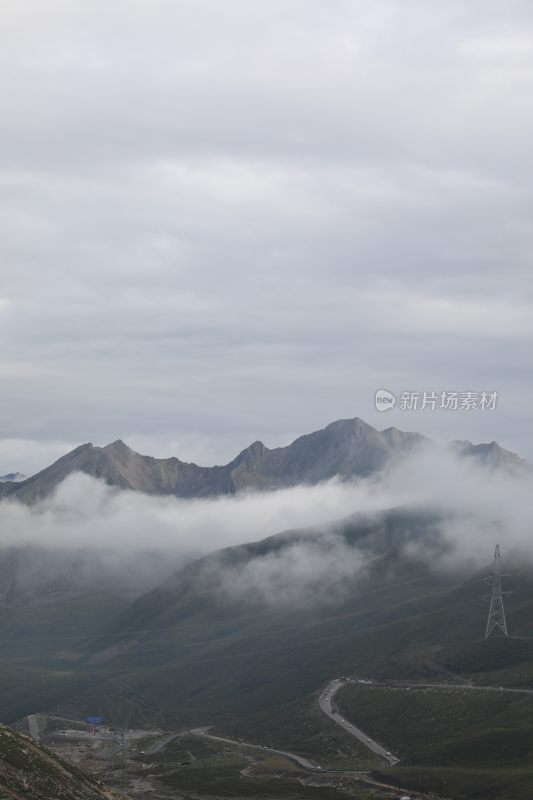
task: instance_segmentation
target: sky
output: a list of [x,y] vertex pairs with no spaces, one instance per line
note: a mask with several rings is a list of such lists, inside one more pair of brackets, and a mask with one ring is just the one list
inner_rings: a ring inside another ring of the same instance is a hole
[[[255,439],[274,448],[337,419],[358,416],[377,427],[419,431],[438,440],[495,440],[533,460],[532,310],[533,196],[533,6],[528,1],[334,0],[126,0],[0,0],[0,474],[17,470],[30,475],[82,441],[103,445],[120,437],[140,452],[209,464],[224,463]],[[375,411],[374,394],[380,387],[393,392],[498,391],[495,410],[405,410]]]

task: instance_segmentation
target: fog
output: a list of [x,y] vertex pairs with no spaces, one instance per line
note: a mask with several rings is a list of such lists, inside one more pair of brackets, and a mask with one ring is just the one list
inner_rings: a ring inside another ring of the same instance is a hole
[[[120,573],[122,582],[138,582],[139,591],[163,579],[184,562],[224,547],[258,540],[285,530],[319,527],[321,534],[288,546],[278,552],[259,557],[226,575],[225,588],[231,597],[253,591],[258,599],[269,602],[294,604],[337,600],[358,578],[370,557],[338,540],[333,523],[357,511],[370,515],[391,508],[430,509],[442,514],[439,531],[443,545],[436,552],[434,537],[414,537],[403,546],[404,556],[429,562],[438,570],[473,570],[489,564],[497,541],[505,554],[512,553],[533,561],[533,543],[529,527],[533,512],[533,474],[525,470],[491,469],[447,451],[421,448],[377,477],[346,482],[335,480],[320,485],[213,498],[186,500],[117,490],[83,473],[70,475],[50,497],[31,507],[8,499],[0,503],[1,547],[33,546],[49,553],[45,559],[39,556],[39,576],[56,561],[71,569],[72,555],[78,553],[85,566],[81,573],[92,573],[87,563],[104,570],[104,581]],[[25,571],[29,581],[36,575],[34,568]]]
[[368,561],[368,556],[333,536],[323,536],[318,541],[298,542],[290,545],[279,552],[272,553],[253,559],[240,568],[226,568],[221,576],[220,598],[234,600],[245,598],[249,601],[273,606],[296,608],[335,605],[347,597],[360,575],[364,574]]
[[359,486],[333,482],[316,487],[303,487],[267,493],[252,493],[239,496],[197,500],[183,500],[170,497],[157,497],[112,488],[102,482],[80,472],[69,476],[50,497],[31,507],[12,500],[0,501],[0,593],[7,603],[57,597],[57,593],[110,590],[133,597],[155,587],[188,561],[222,547],[260,539],[286,529],[314,524],[324,525],[361,507],[371,510],[381,502],[365,483]]
[[77,473],[68,477],[49,498],[32,507],[6,500],[0,503],[1,545],[36,543],[70,548],[85,547],[116,549],[129,552],[153,549],[182,554],[200,554],[231,545],[257,540],[290,528],[322,525],[360,509],[371,511],[381,507],[382,497],[377,485],[365,482],[344,484],[336,480],[313,487],[305,486],[271,492],[254,492],[233,496],[186,500],[169,497],[150,496],[134,492],[117,490],[85,474]]

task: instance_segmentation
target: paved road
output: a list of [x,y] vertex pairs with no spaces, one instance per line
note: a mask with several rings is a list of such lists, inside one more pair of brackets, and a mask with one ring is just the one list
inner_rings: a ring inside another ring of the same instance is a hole
[[155,754],[159,752],[168,744],[175,739],[181,736],[183,733],[171,733],[164,736],[158,740],[152,745],[144,751],[145,755],[150,755]]
[[[333,772],[337,774],[341,773],[354,776],[362,783],[367,785],[372,788],[380,788],[385,789],[389,792],[392,790],[396,796],[404,795],[409,797],[413,800],[430,800],[430,795],[420,792],[416,792],[404,790],[396,785],[388,784],[382,781],[378,781],[368,775],[365,771],[344,769],[333,769],[323,768],[294,753],[238,741],[223,737],[208,734],[209,727],[203,727],[190,730],[189,733],[216,741],[218,741],[236,746],[247,747],[284,756],[298,764],[311,772],[320,772],[324,774]],[[433,800],[446,800],[442,796],[432,795]],[[339,685],[343,685],[343,681],[338,681]]]
[[308,770],[317,771],[322,771],[321,767],[298,755],[293,753],[259,745],[243,742],[209,734],[207,732],[210,728],[200,728],[192,729],[190,733],[197,736],[201,736],[208,739],[225,743],[235,746],[240,746],[273,753],[284,756]]
[[319,705],[322,711],[333,721],[351,735],[355,737],[373,752],[385,760],[390,767],[396,764],[400,761],[395,755],[380,744],[371,738],[359,728],[349,722],[336,711],[333,705],[333,700],[336,693],[346,682],[340,679],[333,679],[319,697]]
[[526,689],[498,686],[481,686],[468,683],[421,683],[405,681],[373,681],[372,684],[377,686],[388,687],[410,688],[414,689],[418,688],[441,689],[469,690],[502,693],[509,693],[533,695],[533,689]]
[[35,741],[40,741],[40,736],[39,732],[37,719],[36,715],[29,715],[28,720],[30,735]]
[[[399,762],[397,757],[354,725],[346,721],[334,708],[333,701],[336,692],[344,685],[348,683],[357,683],[357,680],[348,680],[336,679],[330,682],[319,698],[319,704],[322,711],[337,724],[354,736],[372,751],[381,757],[391,766]],[[469,683],[420,683],[409,681],[371,681],[372,685],[387,688],[428,689],[435,690],[460,690],[533,695],[533,689],[525,689],[497,686],[480,686]]]

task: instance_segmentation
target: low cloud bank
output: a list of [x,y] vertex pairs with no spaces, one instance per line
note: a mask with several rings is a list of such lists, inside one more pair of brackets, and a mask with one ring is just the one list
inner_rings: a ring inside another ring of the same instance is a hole
[[[132,564],[137,559],[149,564],[148,553],[157,554],[157,577],[162,576],[162,562],[170,568],[183,561],[231,545],[254,541],[285,530],[318,526],[325,530],[321,537],[300,540],[276,553],[256,558],[245,567],[231,570],[231,580],[224,583],[229,596],[253,595],[261,601],[290,604],[335,601],[359,578],[368,558],[328,533],[329,524],[358,511],[369,514],[400,506],[418,509],[430,508],[443,514],[440,532],[447,546],[438,552],[438,565],[440,569],[478,568],[489,563],[496,543],[501,543],[503,553],[519,552],[533,562],[533,540],[530,521],[533,517],[533,475],[485,468],[472,460],[434,449],[419,449],[377,478],[347,482],[333,481],[313,487],[304,486],[283,490],[209,499],[185,500],[116,490],[84,474],[74,474],[64,481],[52,496],[31,508],[8,499],[0,503],[0,547],[6,549],[25,545],[59,551],[97,551],[113,565],[122,554]],[[436,552],[433,541],[417,538],[405,546],[405,555],[434,562]]]
[[304,486],[270,492],[256,492],[210,499],[184,499],[150,496],[135,492],[116,490],[89,476],[79,473],[68,477],[49,498],[31,507],[9,500],[0,501],[0,545],[35,543],[57,547],[101,547],[132,551],[154,549],[185,554],[201,554],[227,546],[257,540],[291,528],[323,525],[358,510],[372,511],[381,508],[383,500],[378,487],[366,482],[345,484],[335,481],[312,487]]

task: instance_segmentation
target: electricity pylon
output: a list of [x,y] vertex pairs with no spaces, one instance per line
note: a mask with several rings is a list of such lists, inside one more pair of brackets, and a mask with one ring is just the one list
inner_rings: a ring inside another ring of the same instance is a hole
[[487,622],[485,634],[485,640],[496,630],[503,636],[508,637],[508,633],[504,608],[501,581],[502,578],[499,543],[495,548],[493,574],[488,580],[492,585],[492,591],[491,602]]

